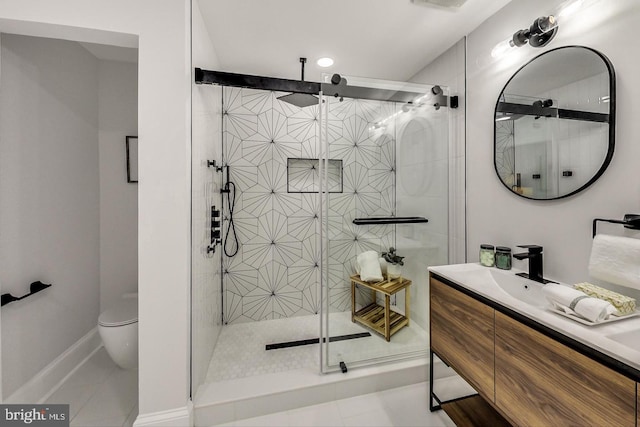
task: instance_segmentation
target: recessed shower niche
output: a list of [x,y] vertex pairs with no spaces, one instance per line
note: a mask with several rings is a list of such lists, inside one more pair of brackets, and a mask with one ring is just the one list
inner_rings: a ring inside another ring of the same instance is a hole
[[[321,178],[320,173],[321,167],[319,159],[311,159],[287,158],[287,192],[292,193],[318,193],[321,188]],[[343,193],[342,172],[342,160],[328,159],[326,165],[326,169],[327,188],[330,193]]]

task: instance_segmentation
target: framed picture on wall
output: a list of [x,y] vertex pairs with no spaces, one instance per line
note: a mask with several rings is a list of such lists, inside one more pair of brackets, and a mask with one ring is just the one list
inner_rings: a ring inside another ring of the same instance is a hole
[[126,157],[127,179],[127,183],[138,183],[138,136],[126,136]]

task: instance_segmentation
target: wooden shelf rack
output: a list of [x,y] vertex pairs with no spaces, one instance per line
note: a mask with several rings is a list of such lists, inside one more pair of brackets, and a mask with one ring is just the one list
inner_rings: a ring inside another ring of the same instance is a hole
[[[372,329],[383,336],[390,342],[390,337],[403,327],[410,325],[410,291],[409,287],[412,283],[412,281],[402,277],[391,279],[385,279],[379,282],[363,282],[357,274],[350,277],[351,283],[352,309],[352,321],[359,323]],[[356,312],[356,285],[363,286],[371,290],[373,302],[365,307]],[[390,309],[390,297],[401,290],[405,290],[405,314],[403,315]],[[385,299],[385,303],[382,307],[376,303],[376,292],[382,293]]]

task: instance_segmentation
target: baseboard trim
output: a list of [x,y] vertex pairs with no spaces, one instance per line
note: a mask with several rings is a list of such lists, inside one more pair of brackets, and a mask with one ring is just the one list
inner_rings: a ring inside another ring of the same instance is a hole
[[31,379],[6,399],[5,403],[42,403],[87,359],[92,355],[102,346],[97,327],[91,330],[39,372]]
[[188,427],[193,426],[193,405],[191,401],[187,401],[187,406],[170,410],[139,415],[132,426],[136,427]]

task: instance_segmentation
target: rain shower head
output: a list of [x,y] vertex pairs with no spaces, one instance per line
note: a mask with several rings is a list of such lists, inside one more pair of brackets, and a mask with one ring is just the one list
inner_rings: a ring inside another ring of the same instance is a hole
[[[318,105],[319,99],[315,96],[310,94],[300,93],[290,93],[292,94],[283,95],[277,98],[278,99],[298,107],[303,108],[308,107],[314,105]],[[300,58],[301,68],[301,81],[304,81],[304,68],[307,58]]]
[[318,99],[315,95],[300,93],[293,93],[285,95],[276,98],[280,100],[296,106],[302,108],[314,105],[318,105]]

